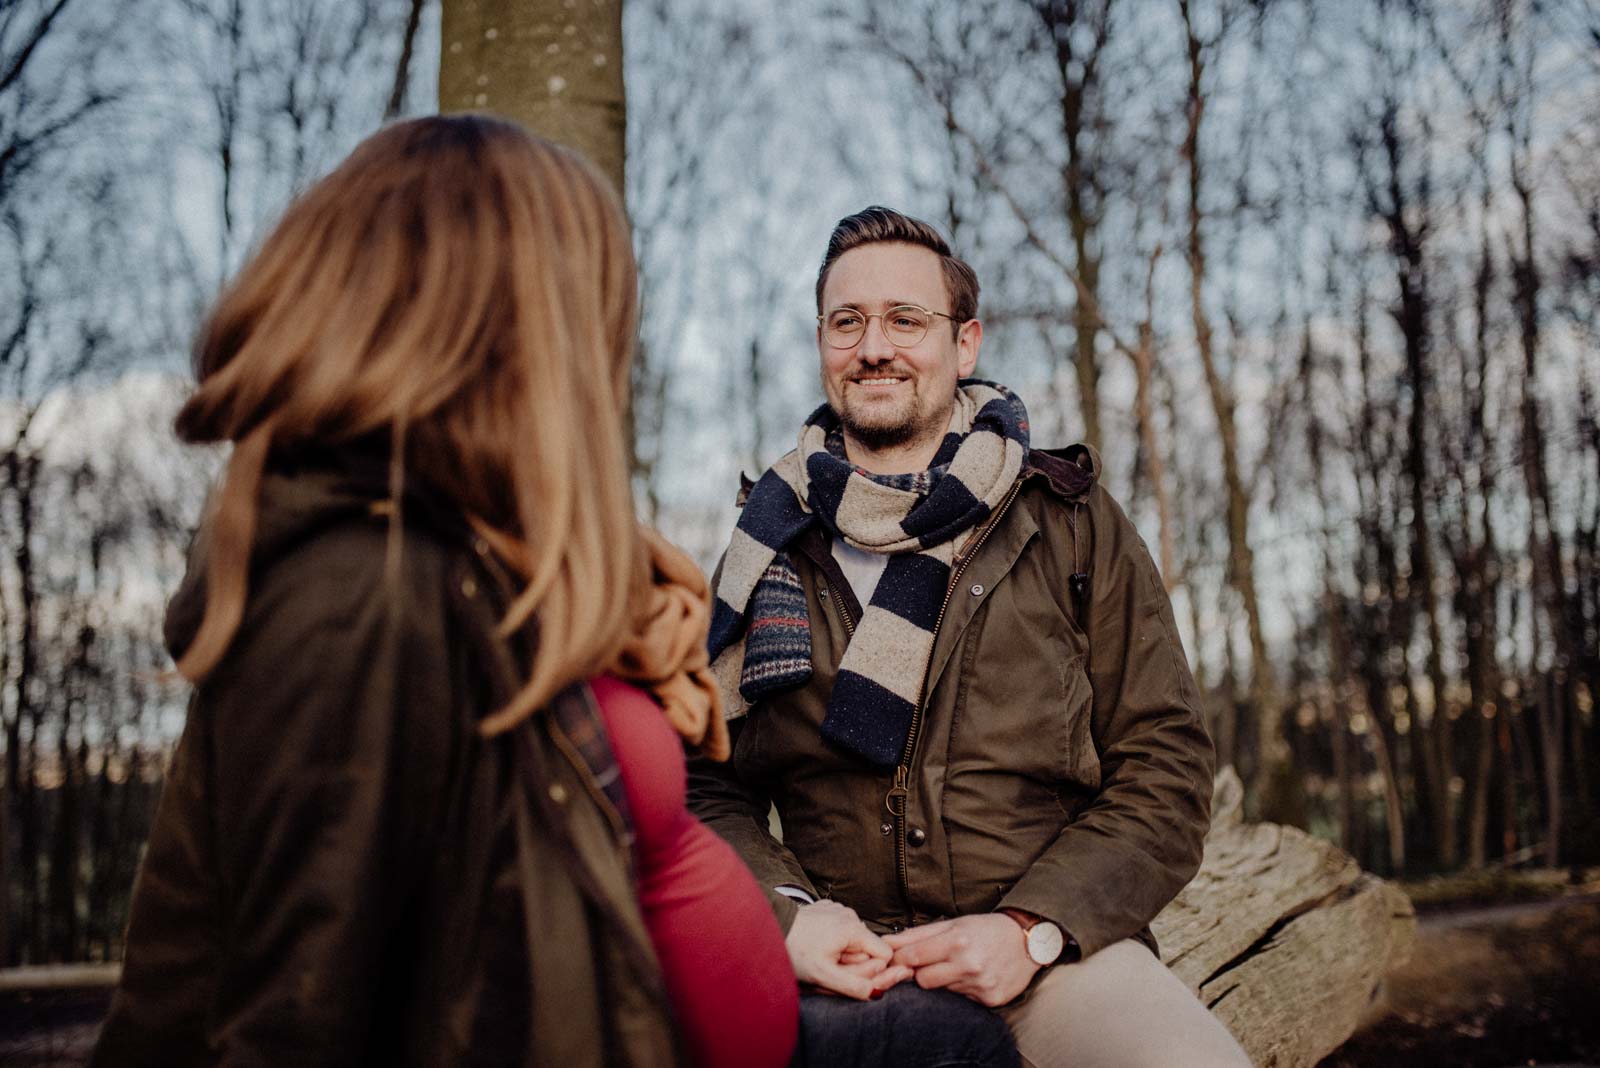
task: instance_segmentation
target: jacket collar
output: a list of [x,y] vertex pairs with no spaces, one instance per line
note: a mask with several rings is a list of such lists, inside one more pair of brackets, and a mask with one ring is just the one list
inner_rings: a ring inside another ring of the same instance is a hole
[[1066,501],[1083,503],[1098,480],[1101,469],[1101,459],[1096,449],[1091,445],[1079,443],[1060,450],[1045,450],[1029,449],[1020,478],[1025,481],[1031,478],[1041,480],[1055,493]]

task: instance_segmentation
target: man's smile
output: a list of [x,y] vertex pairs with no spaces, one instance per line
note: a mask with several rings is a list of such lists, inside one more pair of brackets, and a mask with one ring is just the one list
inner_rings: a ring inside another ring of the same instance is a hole
[[880,391],[887,390],[911,380],[913,376],[910,372],[896,368],[892,363],[887,366],[881,366],[856,371],[846,379],[846,383],[870,391]]

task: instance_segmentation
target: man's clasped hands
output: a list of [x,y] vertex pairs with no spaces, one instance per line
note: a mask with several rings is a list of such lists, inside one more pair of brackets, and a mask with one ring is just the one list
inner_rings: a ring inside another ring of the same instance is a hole
[[785,942],[799,982],[864,1001],[910,978],[925,989],[946,988],[992,1008],[1008,1003],[1024,990],[1040,966],[1029,958],[1022,928],[1004,913],[975,914],[939,921],[880,936],[872,932],[849,907],[826,899],[800,908]]

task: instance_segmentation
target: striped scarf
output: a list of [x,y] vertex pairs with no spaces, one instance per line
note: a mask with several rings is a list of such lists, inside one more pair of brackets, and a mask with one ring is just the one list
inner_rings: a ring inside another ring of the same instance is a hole
[[798,448],[781,458],[753,487],[726,552],[716,592],[708,647],[730,718],[742,714],[756,699],[806,682],[811,676],[811,643],[805,594],[785,549],[815,522],[858,549],[890,556],[841,663],[822,726],[824,738],[874,764],[888,768],[899,761],[920,698],[959,536],[984,521],[1018,477],[1028,446],[1028,416],[1019,398],[998,384],[965,379],[958,390],[950,427],[928,471],[903,475],[873,475],[848,463],[837,416],[824,404],[805,422]]

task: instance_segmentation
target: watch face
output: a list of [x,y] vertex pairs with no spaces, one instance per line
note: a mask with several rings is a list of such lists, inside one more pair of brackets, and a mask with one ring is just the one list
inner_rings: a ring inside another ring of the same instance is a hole
[[1046,920],[1042,920],[1032,926],[1027,933],[1026,946],[1030,959],[1042,966],[1052,964],[1059,958],[1064,947],[1064,937],[1060,928],[1055,924]]

